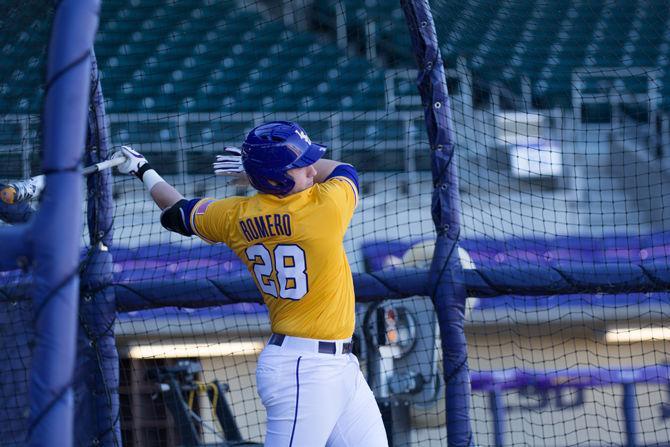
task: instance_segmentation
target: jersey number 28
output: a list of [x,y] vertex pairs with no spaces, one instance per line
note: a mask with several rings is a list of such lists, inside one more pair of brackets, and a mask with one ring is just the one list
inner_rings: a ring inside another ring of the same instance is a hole
[[[299,300],[308,292],[305,252],[298,245],[277,245],[271,253],[263,244],[256,244],[246,249],[246,254],[249,261],[254,263],[253,270],[261,290],[267,294],[284,299]],[[272,278],[276,272],[277,282]]]

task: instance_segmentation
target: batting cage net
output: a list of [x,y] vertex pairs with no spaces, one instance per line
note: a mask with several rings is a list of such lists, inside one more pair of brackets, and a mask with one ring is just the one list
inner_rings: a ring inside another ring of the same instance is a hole
[[[263,122],[281,120],[299,123],[313,141],[328,146],[326,157],[352,164],[359,173],[361,198],[344,240],[357,294],[354,351],[379,404],[391,446],[486,445],[665,445],[670,443],[668,346],[670,226],[670,3],[658,0],[450,0],[418,1],[104,0],[95,42],[91,89],[72,93],[91,100],[84,167],[106,160],[124,144],[143,154],[155,169],[187,199],[255,195],[248,181],[214,175],[212,164],[225,147],[241,145],[250,130]],[[268,313],[247,269],[228,247],[168,232],[160,224],[161,213],[139,180],[105,168],[86,177],[85,203],[71,213],[84,213],[77,362],[73,379],[76,445],[176,446],[262,445],[267,415],[256,391],[255,372],[258,355],[270,336]],[[0,229],[27,223],[40,208],[43,134],[42,121],[46,56],[54,10],[37,2],[9,2],[0,30],[0,155]],[[23,445],[39,417],[28,406],[33,347],[45,335],[34,332],[37,313],[30,298],[31,265],[20,264],[0,273],[0,433],[5,445]],[[440,292],[433,278],[449,271],[457,287]],[[443,263],[435,261],[443,237],[454,242]],[[449,96],[436,100],[425,91],[438,91],[446,84]],[[328,231],[327,221],[311,230]],[[458,336],[462,323],[467,347]]]

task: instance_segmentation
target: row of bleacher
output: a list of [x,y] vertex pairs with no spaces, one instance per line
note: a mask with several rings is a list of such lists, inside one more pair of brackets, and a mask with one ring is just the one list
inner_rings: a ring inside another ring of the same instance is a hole
[[[215,158],[216,150],[206,150],[190,149],[181,153],[176,151],[143,150],[143,153],[150,159],[153,166],[163,175],[212,175],[212,164]],[[405,172],[408,161],[408,154],[403,150],[398,148],[382,151],[371,149],[352,149],[341,150],[341,159],[356,166],[359,172]],[[41,160],[40,155],[36,150],[28,154],[27,167],[22,154],[17,152],[9,153],[0,152],[3,162],[0,166],[0,179],[14,180],[41,173]],[[422,153],[411,154],[416,170],[428,171],[430,167],[429,155]],[[117,175],[116,171],[112,172]]]
[[[209,119],[209,113],[186,119],[165,115],[109,115],[111,122],[109,128],[111,140],[116,147],[127,142],[147,154],[163,174],[211,174],[211,165],[215,153],[225,145],[240,145],[247,134],[262,117],[259,113],[241,117],[220,115],[218,119]],[[306,115],[300,119],[301,125],[307,130],[311,138],[341,152],[342,159],[354,163],[362,171],[406,171],[406,159],[409,155],[406,149],[414,144],[424,126],[420,113],[388,115],[354,113],[350,114]],[[41,125],[38,116],[24,115],[12,120],[0,120],[0,156],[4,162],[0,165],[0,179],[20,178],[40,172],[40,157],[31,142],[37,142]],[[429,170],[429,160],[424,150],[415,156],[416,169]]]
[[[112,141],[131,141],[137,144],[172,143],[207,144],[211,143],[226,144],[240,144],[258,119],[258,115],[253,115],[247,120],[234,120],[230,117],[222,116],[216,120],[199,119],[177,120],[165,115],[132,116],[122,115],[113,115],[110,130]],[[337,118],[336,114],[326,119],[317,119],[320,115],[306,116],[299,121],[314,141],[326,142],[336,140],[346,144],[357,142],[366,142],[370,143],[383,141],[404,144],[410,132],[421,132],[423,120],[414,115],[399,115],[379,117],[372,115],[363,115],[352,118]],[[37,117],[26,115],[17,120],[0,121],[0,146],[18,147],[22,141],[35,140],[40,130],[41,123]]]
[[[414,60],[403,13],[396,0],[330,0],[313,2],[307,13],[311,30],[298,31],[235,0],[105,0],[95,47],[110,112],[260,111],[375,110],[386,108],[385,81],[388,67],[414,67]],[[452,67],[462,55],[477,78],[485,82],[498,81],[518,92],[522,76],[529,78],[537,101],[549,105],[569,105],[571,98],[571,73],[579,67],[660,67],[663,71],[663,97],[670,98],[670,33],[666,31],[670,16],[670,3],[664,0],[445,0],[435,3],[433,12],[444,60]],[[47,10],[32,15],[20,10],[11,10],[0,43],[0,50],[7,63],[0,67],[0,111],[38,112],[42,93],[38,87],[43,78],[44,50],[52,16]],[[336,45],[336,19],[343,4],[351,47],[362,48],[372,38],[380,59],[371,63],[362,56],[352,56]]]
[[[667,31],[670,18],[670,3],[664,0],[471,0],[445,0],[431,4],[443,58],[448,66],[455,66],[458,57],[465,56],[469,69],[484,82],[496,81],[517,92],[521,89],[521,78],[525,76],[531,81],[536,100],[547,105],[569,105],[571,100],[571,73],[579,67],[659,67],[664,70],[663,97],[670,97],[670,71],[667,66],[670,49],[670,35]],[[316,25],[335,34],[335,15],[343,3],[351,38],[361,40],[370,39],[367,23],[376,23],[375,39],[377,47],[390,65],[407,66],[413,62],[404,16],[398,3],[392,0],[331,0],[314,3],[313,19]]]
[[[156,2],[153,11],[149,2],[141,15],[134,12],[127,18],[126,6],[118,9],[114,18],[101,28],[96,46],[105,78],[105,87],[119,93],[108,96],[110,109],[120,111],[140,110],[153,112],[188,111],[328,110],[333,109],[382,109],[385,103],[383,75],[362,58],[349,58],[332,43],[318,43],[317,35],[307,32],[296,32],[287,28],[278,20],[269,20],[257,12],[246,11],[236,6],[234,2],[194,2],[180,2],[177,8]],[[131,36],[129,41],[119,41],[116,37],[119,33]],[[119,70],[128,73],[126,77],[118,76]],[[178,21],[187,16],[189,21]]]

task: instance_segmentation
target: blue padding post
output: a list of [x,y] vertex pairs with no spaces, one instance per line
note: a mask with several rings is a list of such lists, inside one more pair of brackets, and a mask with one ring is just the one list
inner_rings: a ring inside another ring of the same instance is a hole
[[637,434],[638,430],[637,411],[638,405],[636,395],[636,383],[631,381],[623,383],[623,407],[626,438],[626,447],[633,447],[637,446]]
[[470,407],[471,393],[464,325],[466,289],[458,253],[458,242],[460,234],[460,202],[457,171],[454,161],[455,148],[453,143],[451,111],[444,70],[433,19],[427,0],[401,0],[412,43],[413,50],[418,67],[417,84],[424,108],[424,114],[431,151],[431,166],[434,189],[432,197],[432,215],[437,235],[435,250],[431,266],[429,283],[440,329],[443,356],[448,446],[470,446],[474,443],[470,421]]
[[489,403],[493,419],[494,443],[494,447],[504,447],[504,434],[506,414],[505,404],[502,395],[502,390],[497,387],[493,387],[489,392]]
[[[667,291],[670,286],[670,266],[657,266],[652,269],[643,266],[631,264],[626,266],[616,265],[609,273],[609,279],[602,281],[590,281],[587,276],[575,269],[558,273],[550,267],[541,268],[534,266],[513,271],[504,267],[490,267],[464,271],[464,277],[467,296],[486,298],[508,295],[533,297],[537,296],[604,293],[630,293]],[[116,291],[119,310],[124,311],[173,306],[198,308],[246,302],[262,302],[252,278],[244,272],[233,272],[218,274],[211,280],[204,271],[195,277],[183,278],[168,271],[162,280],[151,279],[158,277],[156,270],[147,268],[146,270],[133,270],[134,279],[117,279],[110,286]],[[380,272],[353,274],[357,302],[366,302],[404,298],[417,295],[430,295],[429,279],[431,274],[428,270],[391,269]],[[27,282],[10,282],[0,276],[0,300],[22,299],[26,297],[29,291]],[[524,275],[528,278],[525,284],[516,279]],[[581,265],[581,269],[591,271],[593,266]],[[555,281],[554,275],[561,277],[561,281]],[[631,276],[635,277],[636,281],[630,281]],[[647,274],[635,275],[643,271]]]
[[113,327],[116,319],[116,306],[113,288],[105,286],[111,283],[113,263],[110,252],[94,247],[85,260],[85,269],[82,275],[80,313],[80,322],[77,365],[77,382],[75,386],[76,412],[76,445],[121,446],[120,422],[118,356],[115,344]]
[[7,354],[0,362],[0,375],[3,379],[0,389],[0,445],[12,447],[24,446],[28,430],[28,387],[31,350],[34,340],[34,332],[31,324],[32,312],[32,304],[30,300],[24,299],[17,300],[12,296],[12,300],[0,301],[0,327],[12,329],[10,330],[0,330],[0,345]]
[[505,295],[514,295],[537,296],[551,294],[557,295],[579,293],[617,293],[667,291],[670,287],[670,265],[651,261],[645,261],[638,264],[620,262],[596,263],[574,262],[556,266],[517,262],[509,265],[487,266],[472,270],[465,271],[465,279],[469,295],[483,298]]
[[80,210],[82,181],[81,158],[85,142],[90,74],[90,52],[97,27],[100,4],[95,0],[64,0],[58,3],[52,29],[47,66],[47,78],[43,125],[43,146],[44,150],[43,171],[46,175],[46,186],[40,209],[32,223],[32,238],[34,250],[34,273],[33,300],[35,340],[30,378],[30,425],[27,442],[31,446],[52,446],[56,443],[66,447],[73,445],[73,393],[79,290],[79,252],[82,222]]
[[[109,287],[113,280],[113,259],[107,248],[111,246],[113,236],[112,227],[113,216],[112,183],[111,170],[104,170],[87,177],[87,216],[90,249],[83,262],[80,308],[80,328],[78,332],[77,384],[75,390],[77,424],[75,433],[77,445],[121,446],[119,393],[119,361],[114,338],[114,325],[116,318],[116,302],[113,288]],[[91,81],[87,147],[85,158],[88,166],[109,158],[110,146],[106,123],[104,102],[95,55],[91,53]]]

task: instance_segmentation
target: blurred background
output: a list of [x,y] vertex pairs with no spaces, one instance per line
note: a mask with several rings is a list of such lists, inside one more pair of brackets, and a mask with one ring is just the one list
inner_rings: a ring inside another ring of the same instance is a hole
[[[460,260],[464,269],[501,268],[512,273],[529,264],[565,270],[605,264],[609,275],[616,276],[616,266],[642,265],[654,279],[653,266],[667,266],[670,248],[670,2],[656,0],[434,0],[431,5],[449,93],[461,205]],[[328,157],[351,163],[360,171],[362,199],[344,242],[353,271],[371,273],[430,265],[435,234],[430,212],[432,188],[431,156],[416,79],[418,71],[401,3],[388,0],[104,0],[95,47],[112,146],[129,144],[144,154],[160,173],[187,197],[249,195],[251,187],[214,178],[210,164],[225,145],[240,145],[249,130],[264,121],[282,119],[300,122],[312,139],[329,147]],[[670,378],[667,371],[669,296],[664,292],[632,293],[626,289],[565,295],[546,289],[529,298],[505,289],[495,298],[468,298],[466,327],[473,391],[472,406],[473,428],[477,445],[670,445]],[[243,438],[262,442],[265,416],[254,389],[254,362],[269,332],[265,309],[253,303],[198,310],[175,308],[119,313],[115,329],[121,360],[122,427],[124,445],[187,445],[155,383],[175,375],[185,384],[217,380],[229,386],[228,400]],[[380,402],[399,402],[404,410],[387,413],[393,445],[446,445],[443,383],[437,324],[429,297],[358,304],[357,338],[362,366]],[[23,179],[40,173],[41,112],[47,44],[53,11],[35,1],[4,1],[6,16],[0,27],[0,182]],[[139,183],[115,175],[115,280],[121,284],[148,279],[184,279],[243,274],[243,266],[222,247],[205,250],[202,243],[165,232],[158,222],[159,214]],[[204,391],[196,387],[190,405],[204,422],[196,424],[202,443],[218,441],[220,429]]]

